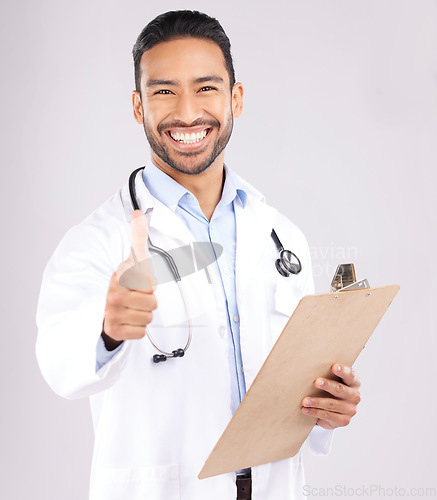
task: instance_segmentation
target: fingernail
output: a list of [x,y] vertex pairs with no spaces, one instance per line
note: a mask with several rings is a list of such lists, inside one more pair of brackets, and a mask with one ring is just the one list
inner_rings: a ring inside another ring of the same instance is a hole
[[323,379],[319,379],[317,382],[317,383],[320,387],[325,385],[325,381]]
[[303,411],[304,413],[308,414],[310,410],[309,408],[304,408]]
[[336,368],[338,372],[341,372],[342,370],[342,366],[338,364]]
[[309,398],[306,398],[304,402],[304,405],[307,406],[311,406],[312,402],[313,401]]

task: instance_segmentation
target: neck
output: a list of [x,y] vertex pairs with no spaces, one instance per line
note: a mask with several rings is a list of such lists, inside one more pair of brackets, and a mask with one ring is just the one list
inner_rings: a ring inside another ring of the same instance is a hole
[[154,164],[181,185],[192,193],[196,198],[202,211],[207,219],[210,220],[215,209],[221,198],[222,191],[224,180],[224,176],[223,153],[203,172],[195,175],[185,174],[177,171],[170,167],[160,159],[152,155],[152,160]]

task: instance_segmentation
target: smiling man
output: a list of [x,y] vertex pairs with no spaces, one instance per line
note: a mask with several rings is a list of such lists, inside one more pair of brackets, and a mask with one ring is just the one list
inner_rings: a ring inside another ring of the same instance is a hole
[[[229,40],[218,21],[197,11],[166,12],[149,23],[140,34],[133,49],[136,89],[133,93],[133,110],[136,121],[143,126],[151,149],[151,162],[131,174],[131,182],[65,235],[45,270],[37,315],[39,330],[36,353],[43,374],[55,392],[67,398],[90,397],[95,433],[95,441],[90,492],[90,500],[228,500],[268,500],[304,498],[304,477],[300,452],[292,458],[202,480],[196,476],[241,401],[302,295],[314,293],[309,250],[304,236],[293,223],[266,204],[262,195],[224,163],[224,152],[232,133],[233,121],[243,109],[243,86],[235,80]],[[318,377],[314,386],[326,396],[303,399],[302,412],[317,422],[306,443],[315,454],[328,454],[333,430],[350,422],[359,401],[359,381],[350,366],[332,366],[333,380]],[[156,287],[123,287],[118,281],[116,269],[129,258],[139,255],[148,240],[148,246],[175,278]],[[207,268],[206,273],[196,265],[181,277],[177,269],[187,268],[187,262],[174,262],[164,255],[176,248],[194,248],[195,242],[205,242],[215,253],[219,244],[223,251]],[[294,262],[278,259],[281,244],[298,255]]]
[[224,150],[231,136],[234,117],[238,117],[242,110],[243,88],[241,83],[235,83],[233,69],[229,73],[223,52],[219,45],[211,39],[187,37],[164,41],[148,49],[144,46],[147,32],[143,32],[146,36],[140,36],[134,48],[134,58],[136,65],[136,82],[137,90],[133,92],[133,107],[136,120],[143,125],[150,146],[153,164],[195,195],[205,216],[210,219],[221,195],[223,179]]

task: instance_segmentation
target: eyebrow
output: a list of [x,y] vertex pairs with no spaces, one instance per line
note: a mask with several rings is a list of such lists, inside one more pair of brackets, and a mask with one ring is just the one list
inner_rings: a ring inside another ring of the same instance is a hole
[[177,85],[178,83],[179,82],[175,80],[155,79],[151,79],[146,82],[146,87],[150,87],[164,85]]
[[[180,84],[179,80],[157,79],[151,79],[146,82],[146,87],[149,88],[149,87],[165,85],[176,86]],[[209,82],[224,83],[223,78],[215,75],[207,75],[207,76],[196,78],[191,81],[196,84]]]
[[209,75],[207,76],[198,78],[193,81],[193,83],[204,83],[209,82],[224,83],[224,81],[221,77],[213,75]]

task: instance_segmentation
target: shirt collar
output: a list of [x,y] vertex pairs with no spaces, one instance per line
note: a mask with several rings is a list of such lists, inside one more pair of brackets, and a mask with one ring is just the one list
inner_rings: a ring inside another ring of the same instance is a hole
[[[189,191],[156,166],[150,161],[147,165],[142,174],[144,183],[154,198],[158,200],[169,208],[174,212],[179,204],[182,197],[184,197]],[[226,174],[221,199],[220,201],[225,205],[231,203],[237,195],[244,209],[247,201],[247,193],[240,178],[228,167],[224,165]]]
[[158,199],[162,203],[172,210],[174,212],[179,203],[180,199],[189,191],[157,167],[150,161],[143,171],[143,180],[146,186],[154,198]]
[[237,195],[244,209],[247,201],[247,193],[240,179],[228,166],[224,165],[226,176],[221,199],[223,203],[227,204],[233,201]]

